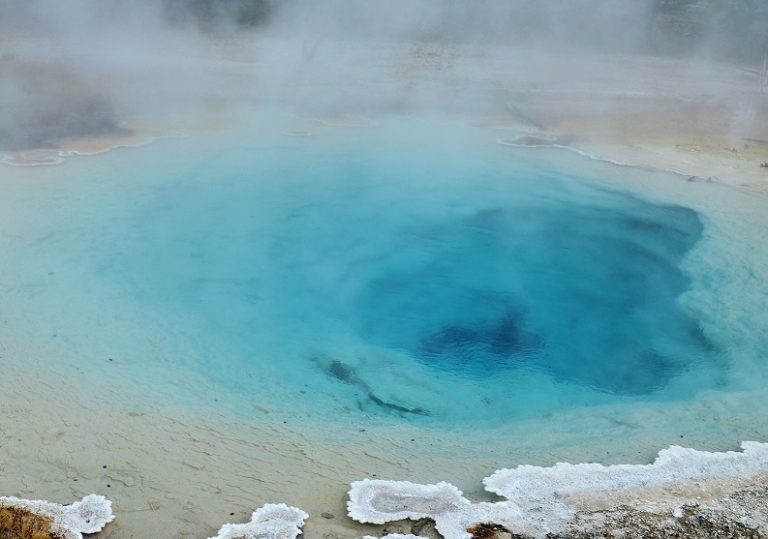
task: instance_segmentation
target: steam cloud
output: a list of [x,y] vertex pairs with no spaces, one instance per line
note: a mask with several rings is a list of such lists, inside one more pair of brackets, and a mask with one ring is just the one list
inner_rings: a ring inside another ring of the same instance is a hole
[[[62,136],[115,130],[129,114],[194,109],[229,100],[275,102],[333,112],[358,108],[421,106],[442,96],[445,107],[457,105],[447,97],[448,89],[462,93],[465,104],[493,101],[494,82],[471,70],[474,55],[485,62],[492,55],[507,80],[521,80],[535,72],[555,86],[566,88],[608,68],[609,62],[574,62],[575,52],[588,51],[592,54],[683,54],[713,58],[734,58],[759,64],[768,44],[768,9],[751,0],[729,1],[643,0],[175,0],[0,0],[0,150],[51,145]],[[505,56],[518,59],[505,64]]]

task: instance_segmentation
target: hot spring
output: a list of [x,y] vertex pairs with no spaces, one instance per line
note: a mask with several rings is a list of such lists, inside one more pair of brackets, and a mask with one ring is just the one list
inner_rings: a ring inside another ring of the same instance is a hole
[[36,176],[37,185],[19,182],[3,203],[5,228],[16,231],[3,237],[7,259],[0,272],[0,306],[10,320],[0,330],[5,340],[43,341],[54,350],[53,359],[97,385],[100,377],[150,393],[153,402],[228,415],[242,421],[260,421],[264,412],[326,427],[336,435],[378,426],[448,432],[452,429],[490,429],[500,444],[522,427],[540,433],[557,431],[577,445],[591,445],[578,425],[593,425],[592,437],[621,425],[642,425],[640,436],[663,448],[688,422],[697,422],[697,437],[715,444],[749,437],[755,414],[741,405],[765,382],[768,339],[761,302],[767,282],[757,278],[765,253],[747,246],[765,231],[765,220],[733,219],[737,210],[745,215],[765,201],[715,184],[688,181],[675,175],[597,163],[562,150],[508,148],[497,143],[498,133],[449,118],[383,118],[346,125],[305,119],[313,136],[298,136],[271,119],[248,118],[239,129],[162,141],[146,147],[69,160],[63,166],[22,172]]

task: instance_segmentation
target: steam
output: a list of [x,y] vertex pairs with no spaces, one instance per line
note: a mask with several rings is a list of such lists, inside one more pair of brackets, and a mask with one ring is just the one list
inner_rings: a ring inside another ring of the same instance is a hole
[[[281,21],[289,28],[298,28],[304,33],[327,38],[340,35],[358,38],[367,38],[485,44],[494,43],[514,43],[526,45],[555,45],[559,44],[627,47],[639,45],[644,33],[643,22],[647,19],[651,3],[645,1],[615,0],[540,1],[532,0],[503,1],[493,0],[431,2],[427,0],[392,0],[385,2],[372,2],[349,0],[330,0],[322,3],[309,0],[301,0],[284,4]],[[616,27],[621,27],[623,31],[617,32]]]
[[[376,110],[410,111],[425,108],[494,113],[507,110],[514,89],[596,91],[595,80],[618,83],[620,91],[642,93],[650,85],[642,73],[618,72],[626,55],[686,56],[689,69],[701,72],[701,60],[729,58],[748,63],[755,72],[756,89],[768,40],[768,13],[759,3],[670,0],[139,0],[0,0],[0,144],[4,149],[55,144],[57,138],[89,131],[97,133],[127,125],[131,116],[197,112],[226,103],[278,104],[300,110],[330,114]],[[41,127],[54,118],[50,133]],[[54,115],[50,110],[67,110],[65,114]],[[19,90],[33,85],[34,93]]]

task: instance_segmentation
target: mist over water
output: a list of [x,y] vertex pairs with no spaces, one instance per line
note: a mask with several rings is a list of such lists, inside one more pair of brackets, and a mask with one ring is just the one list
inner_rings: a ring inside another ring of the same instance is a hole
[[[619,92],[643,93],[659,85],[640,70],[627,67],[625,55],[682,56],[687,59],[675,69],[680,92],[716,92],[717,66],[702,67],[701,59],[734,58],[758,68],[763,56],[768,17],[758,5],[751,12],[743,3],[679,2],[618,0],[433,2],[426,0],[378,2],[343,0],[316,2],[308,0],[141,0],[134,2],[83,0],[3,0],[0,4],[0,139],[5,150],[55,146],[62,138],[134,128],[136,117],[196,117],[234,103],[288,106],[300,112],[330,114],[433,110],[504,114],[518,111],[508,92],[521,89],[600,90],[598,80],[621,81]],[[688,70],[699,74],[689,89],[684,82]],[[745,103],[731,103],[735,114]]]
[[[68,318],[52,322],[59,340],[84,343],[84,357],[112,354],[135,366],[138,376],[162,387],[170,400],[202,406],[212,393],[250,419],[253,406],[306,415],[308,420],[390,421],[432,425],[471,424],[495,427],[549,414],[601,406],[629,407],[642,403],[685,402],[703,391],[727,389],[736,356],[754,354],[711,332],[710,312],[681,300],[694,289],[696,271],[684,266],[705,235],[701,215],[680,205],[650,200],[581,176],[552,172],[509,154],[507,148],[478,133],[437,137],[429,134],[434,125],[455,133],[456,121],[433,119],[417,128],[408,119],[361,128],[326,128],[327,139],[258,133],[262,116],[253,116],[247,128],[224,135],[162,143],[143,151],[147,162],[133,166],[127,153],[95,177],[84,175],[77,204],[65,210],[39,210],[59,228],[18,263],[31,276],[54,267],[58,285],[34,295],[22,310],[56,316],[45,304],[67,305]],[[116,332],[98,321],[104,312],[129,331]],[[192,376],[205,380],[205,389],[190,389],[182,380]],[[186,372],[180,380],[164,370]]]

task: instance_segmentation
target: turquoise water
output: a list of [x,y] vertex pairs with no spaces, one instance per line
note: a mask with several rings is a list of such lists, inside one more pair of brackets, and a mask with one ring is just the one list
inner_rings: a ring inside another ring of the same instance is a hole
[[697,268],[689,261],[710,235],[708,216],[690,207],[577,171],[564,172],[494,144],[494,138],[463,129],[430,138],[428,129],[381,124],[362,129],[331,130],[303,139],[251,130],[162,142],[150,147],[60,167],[68,178],[29,209],[52,227],[24,250],[25,275],[38,275],[41,288],[26,293],[24,312],[32,319],[53,321],[54,329],[37,322],[41,332],[76,350],[83,364],[112,361],[136,382],[160,385],[169,399],[193,404],[217,402],[247,416],[253,408],[292,411],[330,420],[372,420],[443,424],[471,421],[500,424],[577,408],[685,401],[704,391],[724,391],[730,384],[740,344],[727,338],[710,312],[688,299],[697,288]]

